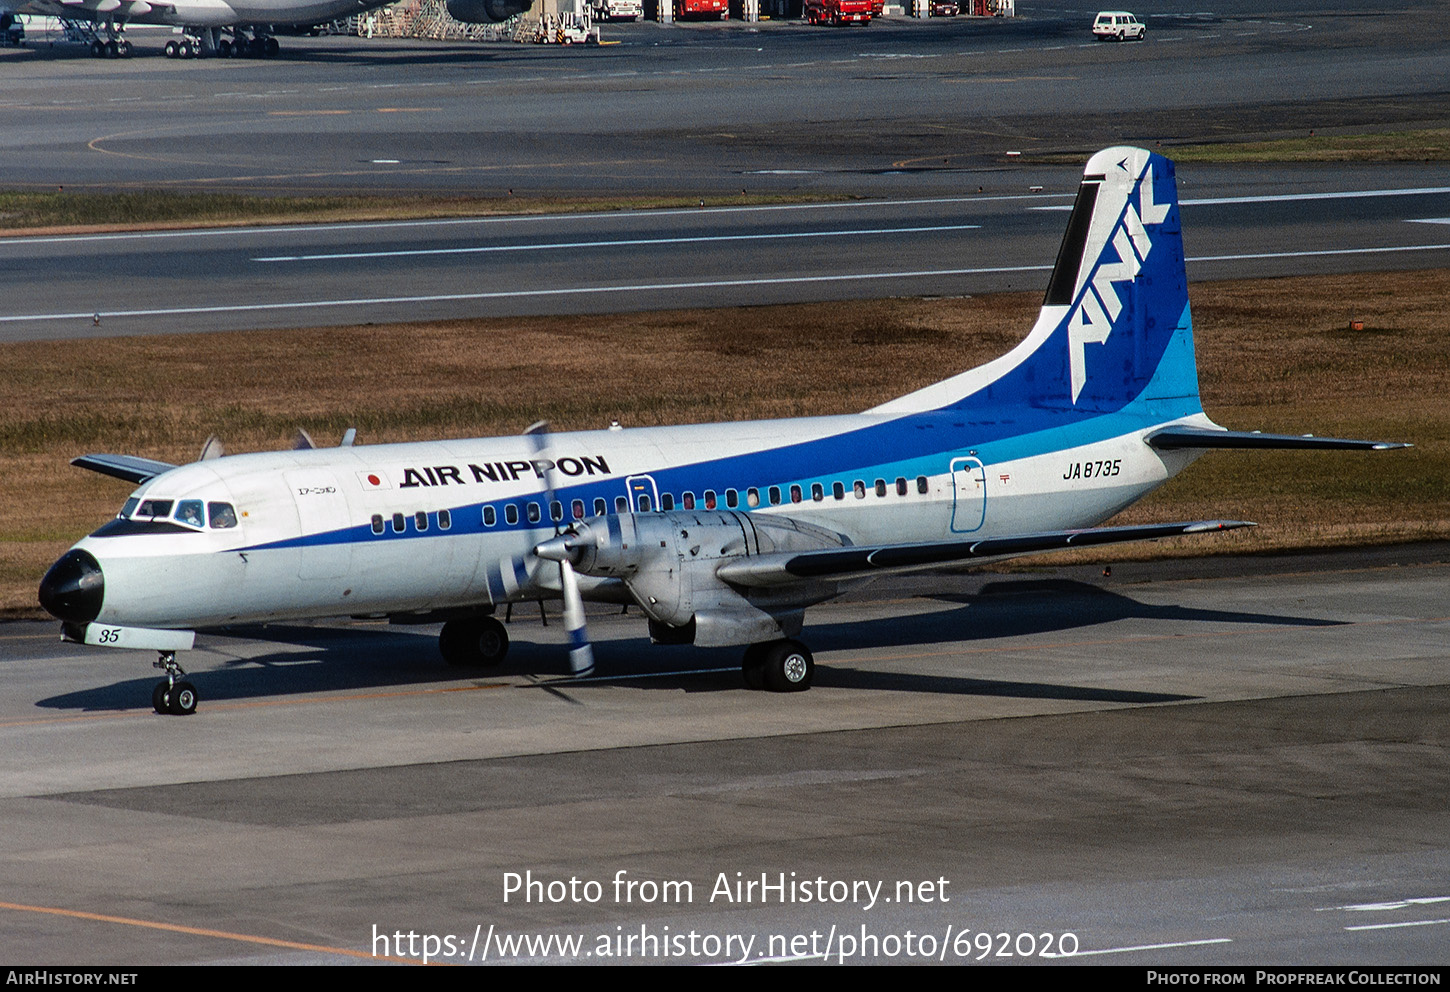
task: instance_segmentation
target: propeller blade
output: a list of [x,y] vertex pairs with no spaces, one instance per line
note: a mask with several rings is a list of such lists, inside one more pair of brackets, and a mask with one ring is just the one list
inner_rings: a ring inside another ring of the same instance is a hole
[[[543,559],[559,561],[561,590],[564,606],[564,621],[570,643],[569,659],[571,671],[577,676],[587,675],[595,669],[592,647],[587,634],[582,597],[571,559],[575,550],[569,546],[570,533],[564,530],[562,520],[555,519],[555,537],[541,543],[535,549],[535,554]],[[552,518],[556,495],[554,461],[546,457],[549,445],[550,424],[542,419],[530,426],[524,433],[531,437],[536,454],[545,457],[548,466],[544,472],[546,508]]]
[[222,441],[215,435],[210,435],[204,444],[198,460],[203,461],[210,460],[221,457],[224,453]]
[[345,432],[340,443],[340,447],[350,447],[354,445],[357,435],[357,431],[355,427],[348,427]]
[[560,574],[564,605],[564,624],[570,640],[569,660],[572,672],[577,676],[587,675],[594,670],[594,658],[585,623],[583,603],[574,569],[567,559],[560,561]]
[[292,446],[293,450],[304,450],[315,449],[316,445],[308,432],[302,428],[299,427]]

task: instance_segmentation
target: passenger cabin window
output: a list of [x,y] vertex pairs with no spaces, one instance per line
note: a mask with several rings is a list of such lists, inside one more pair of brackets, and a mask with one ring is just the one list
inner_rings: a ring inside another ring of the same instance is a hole
[[418,532],[423,532],[428,530],[428,516],[426,511],[417,511],[414,516],[415,527]]
[[754,488],[749,488],[746,493],[746,500],[747,506],[753,508],[760,506],[760,495],[758,489]]
[[[207,506],[211,529],[227,529],[236,527],[238,522],[236,513],[232,504],[225,502],[209,502]],[[376,531],[381,533],[380,525]]]
[[585,505],[583,500],[577,499],[572,501],[571,508],[572,516],[574,520],[582,520],[585,515]]
[[491,527],[495,526],[497,517],[495,507],[491,505],[483,507],[483,525],[487,527]]
[[395,533],[400,533],[404,532],[406,525],[404,514],[399,512],[392,515],[392,528]]
[[840,500],[844,499],[845,492],[843,483],[839,481],[833,483],[832,489],[833,499]]
[[887,494],[887,485],[885,480],[879,478],[875,480],[875,492],[877,497],[885,497]]
[[563,504],[559,501],[555,500],[550,502],[550,519],[557,522],[562,520],[564,515],[563,510]]
[[666,512],[674,510],[675,506],[675,499],[673,494],[666,492],[661,495],[661,509]]
[[594,514],[598,516],[606,515],[607,511],[607,501],[603,498],[596,498],[594,501]]
[[737,490],[732,488],[725,491],[726,503],[727,507],[732,509],[737,507],[739,502]]
[[451,514],[449,510],[439,510],[437,516],[438,526],[440,530],[447,530],[451,528]]
[[200,528],[204,527],[202,500],[183,500],[178,503],[175,518],[179,522],[191,527]]
[[706,490],[703,496],[704,502],[704,508],[707,510],[714,510],[717,505],[716,493],[712,490]]
[[907,480],[903,477],[898,477],[895,482],[896,491],[898,496],[903,496],[907,495]]
[[822,501],[824,498],[824,490],[821,483],[814,483],[811,487],[812,501]]
[[615,499],[615,510],[619,513],[627,513],[629,510],[628,498],[624,496],[617,496]]
[[779,505],[781,502],[781,489],[777,486],[772,486],[769,488],[768,495],[769,501],[771,505]]
[[373,534],[383,534],[385,530],[385,523],[381,514],[374,514],[371,518],[371,526]]
[[650,494],[641,493],[637,495],[636,504],[638,511],[643,512],[650,512],[652,505]]
[[538,523],[541,519],[542,513],[539,503],[530,501],[527,505],[527,516],[530,523]]
[[682,494],[682,504],[684,509],[689,510],[695,509],[696,501],[694,493],[688,491]]
[[798,503],[802,502],[802,491],[800,485],[791,485],[789,490],[791,503]]
[[864,499],[866,495],[866,488],[865,483],[861,480],[855,480],[853,486],[853,491],[856,499]]
[[916,480],[916,486],[918,494],[927,494],[929,488],[927,476],[918,476]]
[[519,513],[518,504],[510,503],[505,506],[505,519],[507,524],[512,525],[516,525],[519,521]]

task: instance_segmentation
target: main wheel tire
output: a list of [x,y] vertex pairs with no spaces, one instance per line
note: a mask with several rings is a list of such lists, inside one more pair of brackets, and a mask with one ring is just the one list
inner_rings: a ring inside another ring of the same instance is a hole
[[179,54],[179,45],[174,39],[167,41],[164,47],[164,53],[167,58],[177,58]]
[[450,621],[444,624],[439,639],[439,651],[449,665],[492,668],[501,664],[506,657],[509,647],[508,634],[503,624],[493,617],[480,617]]
[[194,685],[187,681],[179,681],[170,690],[168,704],[169,712],[175,715],[192,715],[197,709],[197,693]]
[[274,57],[280,52],[280,43],[273,37],[268,36],[264,41],[263,50],[265,57],[270,58]]
[[763,652],[770,644],[752,644],[746,648],[742,662],[742,672],[745,685],[750,690],[759,691],[765,689],[765,672]]
[[813,677],[814,663],[810,651],[802,644],[793,640],[782,640],[765,645],[762,653],[765,687],[775,692],[792,692],[803,691],[809,688]]
[[152,698],[153,708],[157,714],[166,714],[170,713],[170,709],[168,696],[169,684],[166,680],[157,683],[153,689]]

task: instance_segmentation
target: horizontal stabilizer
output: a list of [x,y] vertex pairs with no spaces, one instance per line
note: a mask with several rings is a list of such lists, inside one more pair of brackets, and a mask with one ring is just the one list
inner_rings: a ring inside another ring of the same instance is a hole
[[775,554],[738,559],[722,566],[715,574],[723,580],[739,586],[781,585],[804,580],[838,580],[895,572],[924,571],[943,566],[958,566],[976,561],[1075,548],[1161,538],[1255,526],[1248,521],[1212,520],[1071,530],[988,538],[972,541],[938,542],[870,547],[850,547],[795,554]]
[[1258,432],[1229,431],[1184,426],[1163,428],[1148,435],[1146,439],[1150,447],[1160,450],[1197,449],[1327,449],[1350,450],[1383,450],[1412,447],[1410,444],[1365,440],[1293,435],[1270,434]]
[[139,484],[176,467],[172,464],[136,456],[109,454],[92,454],[74,458],[70,464],[103,474]]

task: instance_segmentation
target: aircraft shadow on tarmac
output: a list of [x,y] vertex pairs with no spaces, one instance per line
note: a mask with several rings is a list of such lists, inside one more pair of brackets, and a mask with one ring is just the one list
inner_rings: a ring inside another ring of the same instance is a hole
[[[232,637],[280,645],[278,649],[234,658],[194,676],[205,702],[267,699],[310,693],[427,686],[483,685],[498,676],[540,676],[539,687],[568,691],[568,669],[563,644],[522,640],[539,622],[521,611],[509,626],[516,636],[508,661],[497,670],[454,669],[440,661],[431,629],[332,627],[283,624],[237,627],[211,632],[198,643],[208,654],[228,656]],[[1314,627],[1337,626],[1341,620],[1142,603],[1126,595],[1085,583],[1059,580],[1007,581],[987,583],[977,593],[930,597],[961,606],[932,613],[817,625],[809,629],[807,640],[816,653],[867,648],[931,647],[1081,630],[1123,620]],[[739,650],[651,646],[641,636],[596,640],[597,675],[633,688],[691,692],[744,691],[739,672]],[[815,684],[822,687],[1124,703],[1162,703],[1196,698],[1177,694],[974,678],[949,672],[934,674],[861,668],[834,663],[817,665]],[[88,711],[134,709],[148,704],[155,675],[72,692],[37,701],[41,708]],[[598,629],[613,626],[614,617],[594,615],[589,622]],[[643,627],[637,612],[623,622]],[[941,664],[970,665],[970,659],[948,662],[944,655]],[[549,632],[561,631],[556,613]],[[1016,649],[1031,652],[1030,642]]]

